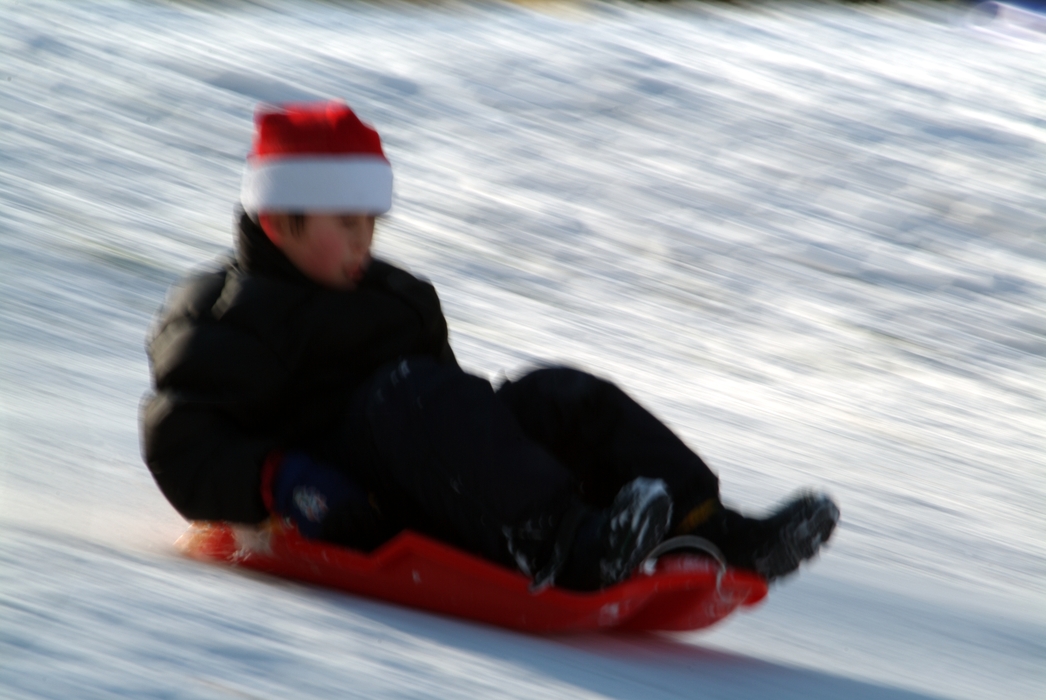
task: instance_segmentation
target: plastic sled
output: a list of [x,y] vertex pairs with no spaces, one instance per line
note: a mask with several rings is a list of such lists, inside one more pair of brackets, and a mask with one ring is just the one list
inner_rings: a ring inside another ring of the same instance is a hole
[[411,531],[402,532],[370,554],[302,537],[292,526],[273,521],[259,528],[219,523],[194,522],[176,544],[187,556],[272,574],[421,609],[528,632],[555,633],[613,629],[681,631],[699,629],[715,623],[742,606],[752,606],[766,596],[766,583],[754,573],[727,568],[710,557],[691,553],[671,553],[648,559],[630,579],[599,592],[581,593],[553,587],[532,591],[527,576]]

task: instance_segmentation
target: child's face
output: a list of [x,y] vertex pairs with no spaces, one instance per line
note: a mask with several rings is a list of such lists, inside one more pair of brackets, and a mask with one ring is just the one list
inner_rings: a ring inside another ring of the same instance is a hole
[[354,213],[339,214],[310,214],[306,216],[303,230],[297,233],[291,230],[290,216],[283,214],[263,214],[261,218],[263,227],[273,242],[301,272],[317,283],[333,289],[346,290],[354,289],[362,276],[370,260],[370,249],[373,238],[375,219],[373,215]]

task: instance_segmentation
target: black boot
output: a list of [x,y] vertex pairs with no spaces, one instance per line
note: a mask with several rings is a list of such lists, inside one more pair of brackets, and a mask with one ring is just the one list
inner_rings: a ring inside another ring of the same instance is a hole
[[568,589],[586,591],[608,587],[627,579],[651,550],[661,542],[670,525],[672,510],[672,501],[663,480],[638,477],[621,488],[608,510],[596,511],[582,507],[564,517],[551,560],[534,578],[534,588],[540,588],[551,583]]
[[721,550],[728,564],[756,572],[768,582],[772,582],[797,570],[800,564],[816,556],[821,546],[829,540],[840,518],[839,509],[830,497],[824,494],[802,493],[764,519],[749,518],[729,509],[722,508],[713,513],[700,525],[685,533],[699,536],[709,540]]

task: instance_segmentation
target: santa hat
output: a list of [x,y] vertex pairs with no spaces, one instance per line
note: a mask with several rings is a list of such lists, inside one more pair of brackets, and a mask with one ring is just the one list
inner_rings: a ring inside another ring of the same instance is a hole
[[252,216],[262,211],[305,212],[351,212],[382,214],[391,209],[392,179],[391,167],[383,152],[379,134],[361,121],[345,103],[332,101],[259,107],[255,114],[255,135],[252,150],[247,159],[241,190],[241,204]]

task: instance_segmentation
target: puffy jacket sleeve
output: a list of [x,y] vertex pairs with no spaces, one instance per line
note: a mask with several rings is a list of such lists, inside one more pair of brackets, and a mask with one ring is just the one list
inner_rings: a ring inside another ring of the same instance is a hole
[[196,276],[172,295],[148,345],[155,386],[143,403],[141,413],[143,457],[162,492],[179,513],[191,520],[224,520],[249,523],[260,522],[268,515],[260,495],[261,470],[266,455],[277,446],[265,418],[272,410],[288,377],[274,351],[258,338],[216,318],[211,310],[222,294],[226,273],[218,272]]

